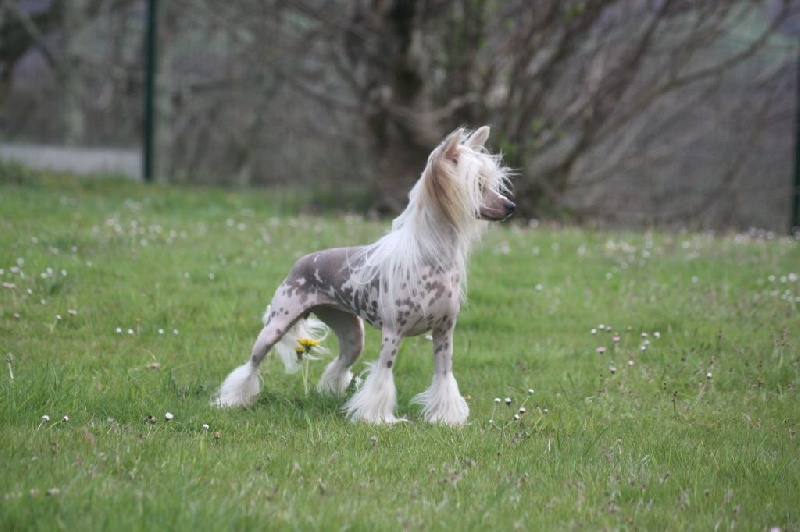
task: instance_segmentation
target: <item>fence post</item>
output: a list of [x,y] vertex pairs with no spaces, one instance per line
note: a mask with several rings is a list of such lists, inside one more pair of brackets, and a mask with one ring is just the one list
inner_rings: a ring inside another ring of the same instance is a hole
[[795,103],[796,107],[795,112],[795,150],[794,171],[792,192],[791,196],[792,200],[792,210],[790,228],[790,234],[795,234],[800,235],[800,44],[798,42],[796,68],[796,94]]
[[143,124],[142,153],[142,176],[145,183],[153,182],[154,138],[154,126],[155,122],[154,101],[156,70],[156,52],[157,0],[148,0],[148,8],[146,29],[145,58],[144,116]]

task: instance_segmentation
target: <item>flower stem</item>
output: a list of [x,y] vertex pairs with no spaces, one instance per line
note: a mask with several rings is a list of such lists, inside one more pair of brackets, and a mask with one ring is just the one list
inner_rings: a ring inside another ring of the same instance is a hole
[[309,363],[309,357],[305,356],[303,362],[302,366],[303,380],[304,394],[307,396],[309,392],[308,387]]

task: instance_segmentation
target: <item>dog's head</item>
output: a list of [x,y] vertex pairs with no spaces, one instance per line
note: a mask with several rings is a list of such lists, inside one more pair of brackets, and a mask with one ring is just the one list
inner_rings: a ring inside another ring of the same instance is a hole
[[489,126],[484,126],[471,133],[462,128],[455,130],[432,152],[422,179],[426,194],[436,201],[444,214],[454,226],[459,227],[475,219],[493,221],[505,220],[514,213],[515,205],[507,196],[509,192],[508,186],[510,170],[502,165],[501,156],[489,154],[485,147],[490,131]]

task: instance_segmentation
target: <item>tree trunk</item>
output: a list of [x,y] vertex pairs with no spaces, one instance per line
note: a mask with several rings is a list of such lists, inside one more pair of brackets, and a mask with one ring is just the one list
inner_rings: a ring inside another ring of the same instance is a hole
[[87,20],[86,0],[71,0],[63,3],[63,47],[64,55],[57,67],[62,102],[61,111],[61,118],[64,143],[69,146],[79,145],[85,140],[85,118],[83,106],[83,98],[85,91],[85,82],[82,70],[82,55],[80,34]]
[[361,87],[362,116],[369,135],[369,141],[378,174],[372,181],[377,199],[375,207],[378,212],[397,212],[403,208],[410,185],[417,179],[427,159],[428,154],[441,135],[438,125],[425,119],[422,97],[423,83],[422,63],[416,40],[419,36],[415,26],[418,22],[420,2],[413,0],[397,0],[393,2],[376,2],[366,9],[357,9],[351,22],[351,30],[345,35],[345,50],[356,71],[362,72]]
[[176,142],[174,131],[174,118],[175,114],[174,97],[175,90],[172,71],[175,50],[173,46],[177,29],[177,19],[176,6],[171,2],[160,2],[157,24],[157,32],[158,40],[157,45],[155,101],[154,152],[154,178],[157,183],[176,182],[173,152]]

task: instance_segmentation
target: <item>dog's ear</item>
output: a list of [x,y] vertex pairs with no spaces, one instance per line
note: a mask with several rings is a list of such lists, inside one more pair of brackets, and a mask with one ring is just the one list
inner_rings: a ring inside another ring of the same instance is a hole
[[455,164],[458,164],[458,147],[463,142],[465,133],[463,128],[459,128],[454,131],[443,141],[441,154],[445,158]]
[[477,150],[484,147],[485,143],[489,136],[490,132],[489,126],[483,126],[472,133],[467,142],[470,147]]
[[437,203],[447,219],[455,224],[460,207],[458,192],[459,183],[457,178],[458,172],[457,168],[460,148],[466,137],[465,131],[462,127],[449,134],[432,155],[432,159],[424,174],[424,183],[427,196]]

